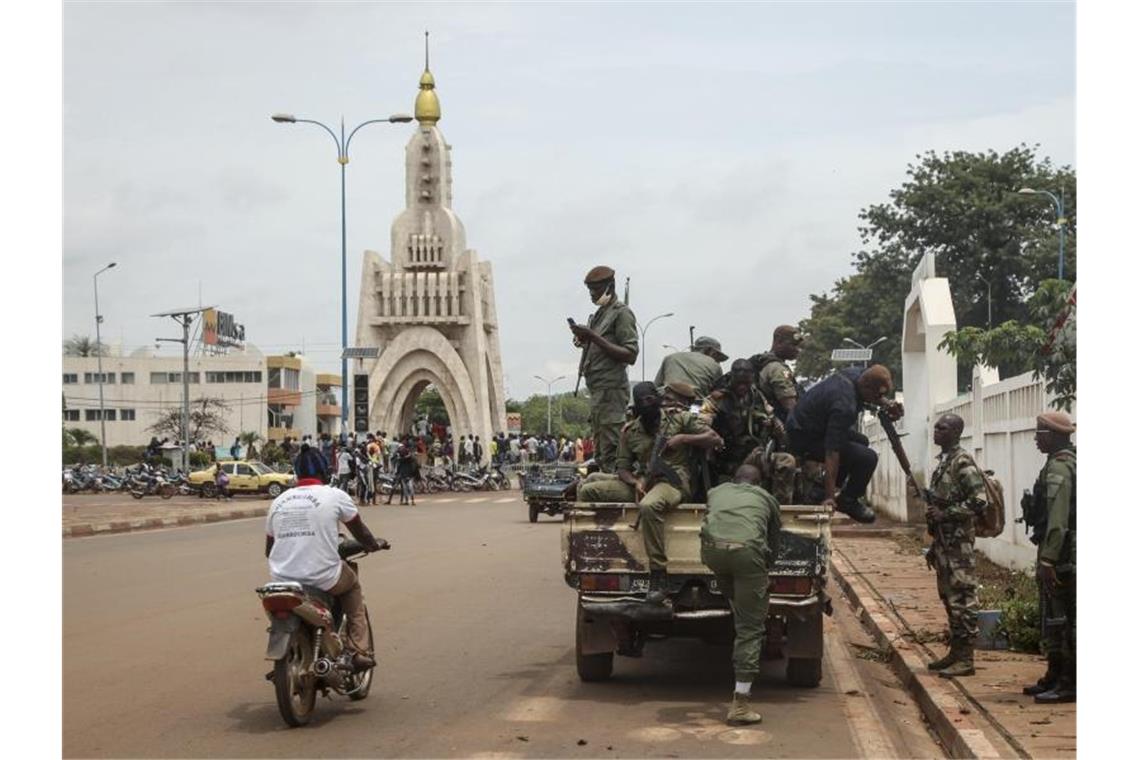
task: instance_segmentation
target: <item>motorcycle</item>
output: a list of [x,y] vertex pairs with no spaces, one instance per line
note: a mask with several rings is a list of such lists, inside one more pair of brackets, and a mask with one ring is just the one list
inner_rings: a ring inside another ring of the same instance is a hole
[[132,477],[130,492],[133,498],[140,499],[149,495],[157,495],[164,499],[168,499],[175,495],[177,487],[167,481],[163,475],[157,472],[153,473],[141,472]]
[[[357,702],[368,696],[373,680],[374,667],[358,672],[352,664],[353,654],[345,645],[347,639],[347,620],[335,598],[321,590],[294,582],[273,582],[255,589],[270,623],[266,659],[274,661],[273,670],[265,676],[274,686],[279,712],[286,723],[294,727],[304,726],[311,719],[318,689],[328,698],[330,689]],[[368,554],[362,545],[350,538],[339,543],[338,554],[357,572],[356,560]],[[365,610],[370,640],[374,641],[369,616]],[[391,545],[380,539],[382,549],[389,549]]]

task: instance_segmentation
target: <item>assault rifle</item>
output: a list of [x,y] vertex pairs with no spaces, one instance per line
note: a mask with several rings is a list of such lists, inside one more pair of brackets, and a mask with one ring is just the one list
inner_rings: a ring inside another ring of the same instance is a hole
[[666,463],[662,457],[668,437],[663,430],[657,435],[647,468],[647,479],[650,485],[663,481],[667,482],[674,487],[681,491],[683,485],[675,470]]
[[[931,493],[929,489],[921,488],[914,477],[909,459],[902,445],[900,436],[885,406],[879,406],[877,410],[876,415],[884,431],[906,477],[907,482],[927,505],[935,505],[939,500]],[[935,525],[928,520],[927,525],[929,535],[935,535]]]

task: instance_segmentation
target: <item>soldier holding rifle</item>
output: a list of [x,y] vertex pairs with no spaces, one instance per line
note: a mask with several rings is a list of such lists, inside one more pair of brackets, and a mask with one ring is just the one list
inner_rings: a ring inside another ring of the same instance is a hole
[[1066,413],[1049,412],[1037,416],[1036,447],[1048,457],[1025,507],[1027,527],[1032,529],[1031,539],[1038,547],[1036,575],[1040,590],[1043,640],[1048,662],[1047,672],[1038,682],[1023,689],[1023,693],[1035,696],[1035,702],[1048,704],[1076,702],[1076,453],[1070,437],[1075,431],[1075,425]]
[[618,434],[625,419],[625,411],[630,395],[627,367],[636,362],[639,350],[636,319],[632,311],[615,296],[615,271],[606,266],[596,266],[587,273],[585,281],[592,302],[599,307],[590,318],[587,326],[578,325],[570,318],[569,323],[575,346],[581,348],[578,382],[584,377],[590,394],[590,420],[595,442],[595,458],[604,472],[613,473],[618,445]]
[[974,649],[978,631],[978,603],[975,553],[975,518],[985,505],[985,485],[982,474],[974,460],[959,444],[964,427],[962,417],[946,413],[934,424],[933,440],[942,450],[930,480],[930,490],[922,493],[927,503],[926,516],[934,540],[927,555],[927,563],[936,571],[938,592],[948,615],[950,634],[950,650],[945,656],[929,664],[928,669],[948,678],[974,674]]
[[695,396],[693,387],[679,382],[667,385],[661,397],[651,382],[641,382],[633,388],[633,419],[621,428],[616,462],[617,478],[592,480],[579,487],[578,500],[582,502],[637,502],[640,507],[637,521],[649,559],[650,580],[647,602],[664,603],[667,561],[664,530],[665,512],[691,496],[690,471],[690,448],[716,448],[723,444],[720,437],[697,415],[687,410]]

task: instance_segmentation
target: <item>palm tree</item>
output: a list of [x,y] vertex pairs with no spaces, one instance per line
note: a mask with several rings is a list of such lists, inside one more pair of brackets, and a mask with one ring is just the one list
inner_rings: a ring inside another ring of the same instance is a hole
[[88,431],[81,428],[72,428],[65,431],[76,446],[83,447],[92,444],[98,443],[98,438],[93,434]]
[[106,356],[106,346],[92,339],[88,336],[74,335],[63,342],[63,354],[66,356],[85,357]]

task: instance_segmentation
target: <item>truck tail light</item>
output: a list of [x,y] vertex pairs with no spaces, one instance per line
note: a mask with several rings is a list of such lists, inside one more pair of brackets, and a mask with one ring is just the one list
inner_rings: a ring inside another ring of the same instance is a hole
[[769,592],[773,594],[793,596],[806,596],[812,593],[813,582],[812,578],[805,576],[777,576],[770,579]]
[[618,591],[622,590],[621,578],[618,574],[600,573],[584,573],[579,576],[579,589],[583,591]]

